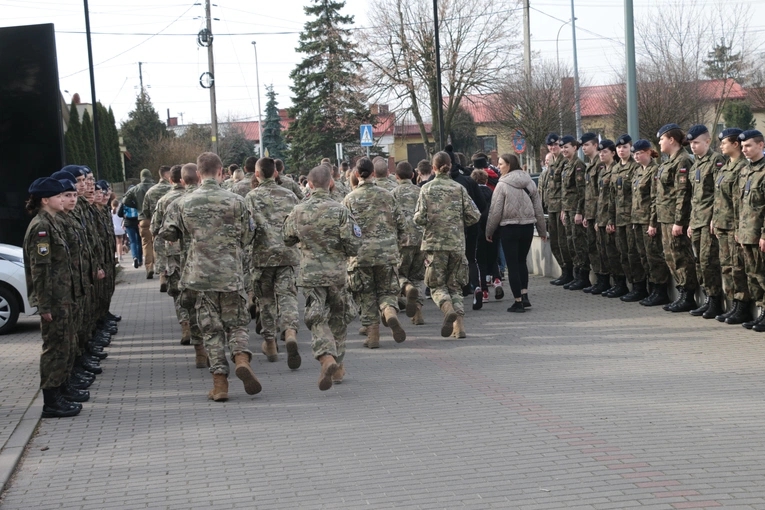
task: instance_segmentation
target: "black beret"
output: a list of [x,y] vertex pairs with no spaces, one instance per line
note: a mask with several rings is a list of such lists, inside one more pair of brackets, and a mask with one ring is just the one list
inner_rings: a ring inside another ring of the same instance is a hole
[[561,138],[560,139],[558,143],[561,147],[567,144],[575,144],[576,142],[576,138],[570,135],[566,135]]
[[545,144],[548,145],[553,145],[557,143],[559,139],[559,137],[557,133],[552,132],[547,135],[547,136],[545,140]]
[[38,198],[47,198],[61,194],[65,191],[63,184],[59,180],[48,177],[43,177],[35,180],[30,186],[28,192]]
[[640,139],[635,142],[630,150],[634,153],[638,151],[647,150],[651,149],[651,145],[649,141],[644,139]]
[[632,142],[632,138],[629,134],[625,134],[621,136],[620,136],[615,143],[616,146],[624,145]]
[[106,180],[99,180],[97,183],[101,190],[106,191],[107,191],[110,189],[109,184]]
[[71,180],[67,178],[62,178],[64,179],[58,179],[61,184],[62,184],[64,188],[64,192],[70,192],[74,191],[75,192],[77,191],[74,182]]
[[74,175],[68,171],[62,170],[52,173],[51,177],[58,180],[68,180],[73,183],[77,183],[76,179],[75,175]]
[[718,135],[719,140],[733,136],[738,137],[744,131],[738,128],[728,128],[724,130]]
[[593,140],[597,139],[597,135],[596,134],[591,132],[587,132],[582,135],[578,141],[579,145],[583,145],[583,144]]
[[598,150],[603,150],[607,148],[611,148],[611,149],[615,148],[615,145],[613,141],[609,139],[605,139],[601,140],[598,146]]
[[657,133],[657,138],[662,138],[660,137],[669,131],[674,129],[678,129],[682,130],[682,128],[677,124],[673,123],[662,126]]
[[81,166],[77,165],[67,165],[60,170],[62,171],[66,171],[70,173],[76,177],[82,176],[85,174],[84,173]]
[[761,137],[763,136],[761,132],[757,130],[747,130],[739,134],[739,140],[744,141],[748,140],[755,137]]
[[691,127],[688,131],[686,135],[687,140],[691,141],[695,139],[701,135],[708,132],[707,126],[700,124]]
[[92,171],[88,166],[84,165],[80,167],[83,173],[83,175],[88,176],[86,175],[92,174]]

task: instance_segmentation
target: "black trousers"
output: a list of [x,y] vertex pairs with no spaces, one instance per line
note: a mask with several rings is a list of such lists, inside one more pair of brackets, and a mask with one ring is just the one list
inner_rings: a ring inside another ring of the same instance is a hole
[[529,277],[528,274],[528,267],[526,261],[533,240],[534,224],[528,224],[526,225],[510,225],[500,226],[498,230],[499,237],[501,241],[507,264],[508,272],[508,277],[511,289],[515,298],[521,298],[521,289],[527,289]]
[[500,242],[498,238],[491,242],[486,241],[485,232],[481,229],[477,241],[477,262],[480,274],[480,281],[482,290],[488,291],[488,284],[496,278],[500,278],[498,263],[499,251],[499,246]]
[[466,248],[465,253],[468,262],[469,272],[469,282],[467,288],[464,290],[468,290],[471,292],[480,285],[479,277],[479,273],[477,261],[477,243],[480,231],[480,226],[476,224],[465,229]]

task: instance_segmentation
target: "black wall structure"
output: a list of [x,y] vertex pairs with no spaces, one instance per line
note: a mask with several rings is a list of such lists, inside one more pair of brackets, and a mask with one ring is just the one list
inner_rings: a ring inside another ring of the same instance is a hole
[[53,24],[0,28],[0,243],[21,246],[26,228],[32,218],[24,211],[24,204],[28,196],[27,188],[36,178],[49,175],[62,167],[65,159],[63,137],[63,127],[54,28]]

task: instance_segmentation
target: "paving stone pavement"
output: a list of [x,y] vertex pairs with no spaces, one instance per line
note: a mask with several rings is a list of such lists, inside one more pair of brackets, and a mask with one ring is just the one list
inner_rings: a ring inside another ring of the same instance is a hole
[[[44,420],[0,505],[1,509],[34,508],[264,508],[380,508],[661,509],[706,508],[765,509],[765,365],[765,336],[731,326],[549,286],[547,278],[532,277],[530,313],[506,314],[509,300],[487,303],[481,311],[467,310],[467,340],[441,339],[437,308],[428,300],[425,326],[409,326],[407,342],[396,345],[387,332],[376,352],[364,349],[355,324],[350,327],[346,381],[324,393],[317,389],[318,363],[309,357],[309,334],[304,328],[299,334],[304,366],[294,373],[287,368],[283,349],[279,362],[269,364],[259,352],[260,340],[252,330],[253,366],[264,387],[262,394],[248,397],[236,377],[231,379],[230,401],[220,404],[205,399],[212,382],[208,371],[194,368],[192,348],[178,345],[180,330],[174,319],[170,298],[158,292],[158,280],[145,281],[142,270],[129,269],[115,296],[113,310],[124,317],[83,414],[74,419]],[[36,367],[29,366],[26,376],[36,378]]]

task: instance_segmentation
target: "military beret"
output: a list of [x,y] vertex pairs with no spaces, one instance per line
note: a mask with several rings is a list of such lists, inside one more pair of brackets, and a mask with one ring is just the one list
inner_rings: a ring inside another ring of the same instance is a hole
[[61,170],[52,174],[51,177],[58,180],[67,180],[73,183],[77,183],[76,178],[73,174],[68,171]]
[[580,137],[578,141],[579,145],[583,145],[583,144],[593,140],[597,139],[597,135],[596,134],[591,132],[586,132],[588,133],[585,133]]
[[559,137],[557,133],[552,132],[547,135],[547,136],[545,140],[545,144],[548,145],[553,145],[557,143],[559,139]]
[[688,131],[686,135],[687,140],[691,141],[695,139],[701,135],[708,132],[708,128],[705,125],[699,124],[691,127]]
[[631,151],[634,153],[638,151],[647,150],[651,149],[651,145],[649,141],[644,139],[640,139],[635,142],[632,146]]
[[621,136],[620,136],[615,143],[616,146],[624,145],[632,142],[632,138],[629,134],[625,134]]
[[67,165],[60,170],[61,171],[65,171],[70,173],[76,177],[74,178],[85,175],[84,174],[84,173],[81,166],[77,165]]
[[558,142],[558,143],[561,147],[567,144],[576,144],[576,138],[570,135],[564,135]]
[[105,180],[99,180],[97,183],[101,190],[106,191],[108,191],[110,188],[109,183]]
[[102,191],[104,190],[101,185],[101,181],[97,181],[94,186],[94,189],[97,191]]
[[65,191],[63,184],[59,180],[49,177],[43,177],[35,180],[30,186],[28,192],[38,198],[47,198],[61,194]]
[[761,132],[757,130],[748,130],[743,132],[738,135],[739,140],[744,141],[757,137],[761,137],[763,136]]
[[607,148],[608,148],[612,149],[616,147],[613,141],[609,139],[604,139],[602,140],[601,140],[598,146],[598,150],[603,150]]
[[744,131],[738,128],[728,128],[724,130],[718,135],[719,140],[733,136],[738,137]]
[[673,123],[662,126],[657,133],[657,138],[662,138],[660,137],[669,131],[674,129],[678,129],[682,130],[682,128],[677,124]]
[[92,174],[92,171],[88,166],[84,165],[80,167],[83,173],[86,177],[90,174]]
[[70,192],[74,191],[75,192],[77,191],[75,185],[73,181],[67,178],[62,178],[64,179],[58,179],[61,184],[62,184],[64,188],[64,192]]

